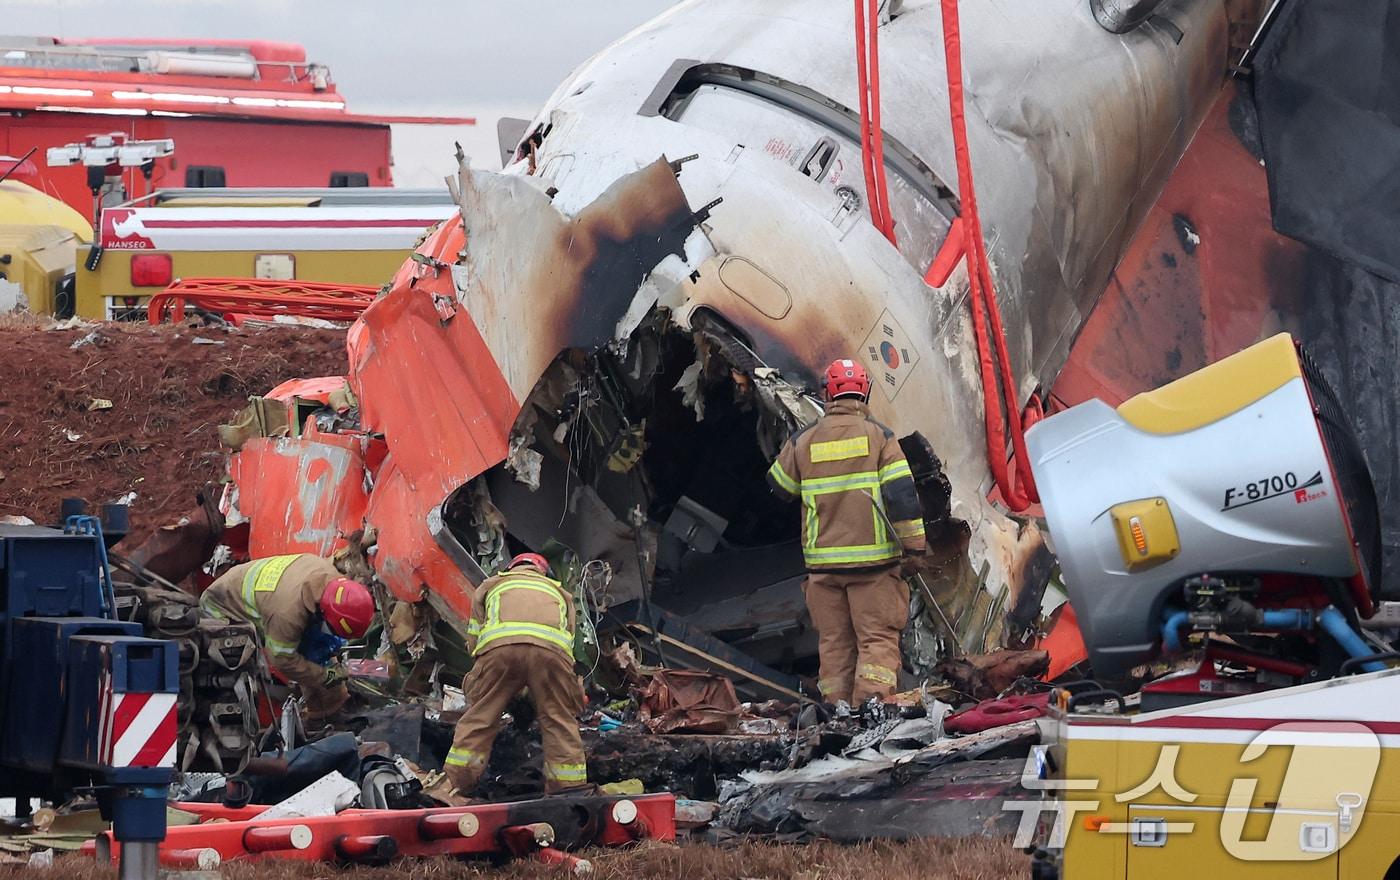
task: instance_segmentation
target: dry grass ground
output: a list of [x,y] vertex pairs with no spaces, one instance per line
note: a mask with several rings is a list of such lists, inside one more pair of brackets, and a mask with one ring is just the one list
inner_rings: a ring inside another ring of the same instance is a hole
[[[938,878],[942,880],[1001,880],[1029,876],[1028,859],[1004,840],[962,839],[843,846],[822,842],[803,846],[753,842],[730,846],[652,844],[629,850],[603,850],[588,853],[597,879],[652,878],[656,880],[838,880],[904,880],[908,878]],[[555,867],[519,862],[497,867],[489,863],[446,860],[400,861],[383,868],[344,868],[327,864],[289,862],[227,863],[220,872],[228,880],[460,880],[483,877],[520,880],[569,876]],[[98,870],[91,861],[73,856],[60,859],[51,869],[0,869],[0,876],[26,880],[108,880],[115,877],[114,869]]]

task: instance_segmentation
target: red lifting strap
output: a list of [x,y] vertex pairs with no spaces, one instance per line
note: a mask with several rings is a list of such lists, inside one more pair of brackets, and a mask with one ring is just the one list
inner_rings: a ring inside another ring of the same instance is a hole
[[879,0],[854,0],[854,10],[857,74],[861,131],[862,160],[867,194],[873,224],[892,244],[896,244],[893,219],[889,206],[889,198],[883,151],[883,135],[880,108],[879,52],[878,45],[879,19]]
[[[1022,418],[994,285],[990,274],[975,193],[966,130],[958,7],[958,0],[940,0],[951,120],[961,202],[961,223],[954,224],[950,237],[961,227],[963,252],[966,257],[972,310],[983,390],[988,463],[1004,502],[1012,511],[1021,512],[1039,499],[1029,465]],[[1009,420],[1016,472],[1014,481],[1006,460],[1006,428]],[[1002,401],[996,398],[1000,386]],[[993,360],[993,343],[997,365]]]

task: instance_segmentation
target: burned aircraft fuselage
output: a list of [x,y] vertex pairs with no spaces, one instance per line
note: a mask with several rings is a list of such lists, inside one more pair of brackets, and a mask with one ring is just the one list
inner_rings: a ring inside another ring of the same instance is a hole
[[[351,383],[362,404],[363,429],[386,444],[365,518],[379,530],[376,569],[396,594],[461,610],[464,586],[514,549],[556,541],[611,568],[610,602],[643,596],[773,663],[795,662],[815,650],[801,613],[798,514],[767,497],[761,475],[788,432],[820,415],[816,377],[833,357],[859,356],[875,380],[871,409],[920,457],[927,513],[942,544],[932,579],[965,644],[979,647],[1022,634],[1002,631],[1009,612],[1019,629],[1033,625],[1049,568],[1039,532],[990,503],[981,382],[961,267],[939,288],[923,280],[959,212],[937,2],[890,3],[880,28],[885,149],[897,247],[871,225],[860,163],[852,6],[834,0],[699,0],[681,4],[597,55],[562,84],[531,124],[502,172],[463,164],[451,181],[462,219],[435,229],[352,333]],[[1086,3],[1044,4],[991,0],[962,6],[969,134],[983,220],[1020,399],[1054,376],[1128,241],[1220,89],[1226,69],[1229,23],[1224,0],[1168,0],[1146,24],[1119,36],[1102,29]]]

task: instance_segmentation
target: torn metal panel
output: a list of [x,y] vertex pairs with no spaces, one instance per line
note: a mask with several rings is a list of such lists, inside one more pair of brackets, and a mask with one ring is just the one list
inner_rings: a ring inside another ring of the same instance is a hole
[[681,283],[705,255],[712,253],[671,167],[664,158],[655,158],[639,170],[621,176],[573,215],[567,215],[531,180],[518,176],[476,171],[464,166],[458,174],[459,201],[466,228],[465,259],[452,269],[459,299],[481,332],[489,351],[503,354],[499,370],[515,395],[523,400],[557,355],[567,349],[592,350],[611,341],[622,318],[642,288],[669,256],[681,261],[667,274],[671,284]]
[[378,577],[399,598],[409,601],[427,598],[439,612],[449,619],[464,621],[470,617],[472,579],[443,549],[428,529],[430,514],[439,504],[418,491],[398,465],[396,457],[390,456],[381,469],[364,518],[377,529],[377,542],[374,563]]
[[[388,294],[377,300],[361,317],[352,344],[351,384],[360,403],[363,429],[382,434],[399,470],[434,503],[441,503],[451,491],[505,458],[509,432],[520,406],[503,379],[500,367],[471,320],[452,320],[443,324],[421,280],[433,277],[434,269],[411,262],[402,270]],[[423,249],[453,251],[461,246],[461,229],[454,224],[444,224],[432,234]]]
[[528,447],[528,437],[523,434],[517,434],[511,437],[505,467],[515,474],[516,479],[533,491],[540,487],[540,472],[543,459],[542,454]]
[[332,397],[343,392],[347,382],[345,377],[336,376],[301,379],[290,379],[279,384],[262,397],[266,399],[288,401],[298,398],[318,402],[324,405],[330,405]]
[[325,556],[344,544],[344,536],[362,528],[368,497],[365,486],[365,447],[369,441],[364,436],[316,433],[304,438],[253,438],[229,461],[229,477],[239,486],[238,509],[250,521],[249,552],[256,558],[288,553],[314,553]]

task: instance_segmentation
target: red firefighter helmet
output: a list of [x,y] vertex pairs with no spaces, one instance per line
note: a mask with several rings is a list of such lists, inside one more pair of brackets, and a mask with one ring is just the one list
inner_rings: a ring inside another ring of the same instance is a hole
[[523,565],[527,565],[532,567],[541,574],[552,577],[551,567],[547,559],[540,554],[532,553],[521,553],[514,557],[507,566],[507,570],[513,569]]
[[363,584],[345,577],[338,577],[329,581],[322,593],[319,604],[328,628],[335,634],[344,638],[360,638],[368,631],[374,615],[375,605],[370,592]]
[[870,390],[870,381],[866,371],[860,363],[852,359],[836,359],[827,369],[825,377],[827,399],[832,400],[844,395],[858,394],[863,398],[867,398]]

